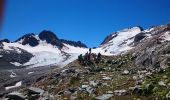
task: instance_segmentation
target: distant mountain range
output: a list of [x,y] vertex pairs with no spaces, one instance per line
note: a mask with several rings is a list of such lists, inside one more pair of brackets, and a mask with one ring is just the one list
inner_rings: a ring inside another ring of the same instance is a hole
[[[63,39],[59,39],[54,33],[50,31],[44,30],[37,35],[33,33],[31,33],[24,35],[18,39],[16,41],[12,42],[7,39],[0,40],[0,61],[1,61],[0,66],[15,66],[30,67],[47,66],[56,65],[60,67],[62,67],[78,58],[76,57],[81,54],[85,54],[89,49],[85,44],[79,41],[72,41]],[[147,40],[153,39],[153,37],[157,36],[160,38],[156,38],[162,41],[170,40],[170,36],[169,34],[170,26],[168,23],[167,25],[163,25],[154,27],[144,30],[140,27],[134,27],[121,30],[113,33],[107,36],[101,44],[101,45],[94,49],[92,49],[92,53],[99,53],[99,52],[103,55],[116,55],[127,52],[132,51]]]

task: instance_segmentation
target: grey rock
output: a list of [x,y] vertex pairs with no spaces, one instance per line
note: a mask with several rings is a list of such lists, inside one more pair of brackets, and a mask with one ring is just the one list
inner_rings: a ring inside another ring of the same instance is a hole
[[120,96],[126,95],[127,93],[128,92],[124,89],[120,90],[116,90],[114,91],[115,95]]
[[122,75],[128,75],[129,74],[129,70],[124,70],[122,73]]
[[95,90],[95,89],[89,86],[89,87],[86,88],[86,91],[90,94],[94,92]]
[[25,100],[25,96],[23,94],[16,91],[13,92],[8,94],[7,94],[6,98],[10,99],[11,100]]
[[31,87],[29,88],[28,89],[29,94],[37,94],[42,95],[44,92],[45,91],[39,88],[33,87]]
[[129,87],[129,90],[132,91],[133,94],[137,94],[141,95],[142,94],[142,90],[141,86],[138,86],[138,85],[134,87]]
[[157,83],[161,86],[166,86],[166,84],[162,81],[161,81]]
[[103,95],[95,97],[95,99],[100,100],[106,100],[110,99],[113,95],[114,94],[103,94]]
[[170,100],[170,90],[168,94],[166,94],[166,98],[169,100]]

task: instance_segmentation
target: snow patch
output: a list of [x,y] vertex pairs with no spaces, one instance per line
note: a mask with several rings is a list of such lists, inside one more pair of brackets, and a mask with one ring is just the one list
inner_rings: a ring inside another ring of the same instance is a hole
[[14,86],[10,86],[4,88],[7,90],[14,88],[20,87],[22,85],[22,81],[17,82]]
[[16,66],[21,66],[23,65],[17,62],[9,62],[12,64]]
[[166,32],[164,35],[164,39],[166,40],[170,40],[170,31]]
[[16,73],[12,72],[11,71],[10,77],[12,78],[16,77]]
[[31,74],[35,73],[33,72],[28,72],[28,75]]

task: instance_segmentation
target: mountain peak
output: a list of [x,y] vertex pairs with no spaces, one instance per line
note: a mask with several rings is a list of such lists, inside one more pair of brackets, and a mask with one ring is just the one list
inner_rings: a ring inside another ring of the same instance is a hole
[[[113,33],[107,36],[101,44],[102,45],[107,43],[111,40],[117,37],[118,35],[122,37],[120,38],[123,39],[123,37],[126,37],[127,33],[130,35],[133,35],[134,37],[134,34],[139,33],[144,30],[143,29],[143,28],[139,26],[134,26],[136,27],[126,28],[121,30]],[[124,35],[125,36],[123,36],[123,35]]]
[[23,45],[29,44],[29,45],[33,47],[38,45],[39,43],[39,41],[36,37],[34,33],[30,33],[26,34],[21,37],[14,42],[18,42],[22,44]]
[[28,38],[32,36],[36,36],[35,35],[34,33],[29,33],[27,34],[26,34],[16,40],[15,42],[18,42],[25,38]]
[[52,32],[50,31],[45,30],[41,32],[40,31],[39,38],[42,40],[46,40],[46,42],[51,44],[54,45],[55,45],[61,48],[63,47],[63,45],[56,35]]

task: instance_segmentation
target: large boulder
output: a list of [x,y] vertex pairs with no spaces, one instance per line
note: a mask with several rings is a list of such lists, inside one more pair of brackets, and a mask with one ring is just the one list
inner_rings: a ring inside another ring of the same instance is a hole
[[95,97],[95,99],[100,100],[108,100],[114,95],[112,94],[105,94]]
[[25,96],[22,94],[16,91],[13,92],[8,94],[7,93],[6,98],[8,98],[10,100],[25,100]]
[[127,94],[127,90],[123,89],[121,90],[115,90],[114,92],[116,96],[123,96]]
[[42,95],[44,92],[45,91],[39,88],[33,87],[32,87],[28,88],[28,90],[29,94],[33,95],[31,94],[37,94]]

